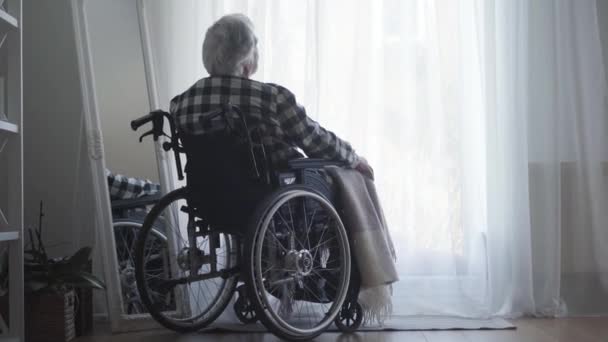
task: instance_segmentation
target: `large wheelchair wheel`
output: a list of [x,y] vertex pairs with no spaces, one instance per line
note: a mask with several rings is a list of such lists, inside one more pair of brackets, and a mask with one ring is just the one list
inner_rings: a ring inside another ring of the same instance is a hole
[[[129,315],[146,313],[146,311],[140,297],[135,276],[135,248],[136,238],[143,224],[143,219],[135,218],[122,218],[114,221],[113,225],[116,248],[117,259],[119,268],[119,275],[121,286],[121,291],[123,302],[123,309],[125,313]],[[153,244],[160,250],[166,250],[166,244],[167,240],[162,227],[151,227],[149,235],[149,240],[155,240],[148,243]],[[154,259],[154,254],[150,256]]]
[[250,298],[263,324],[276,335],[289,340],[306,340],[314,338],[326,330],[338,315],[348,292],[351,267],[351,258],[347,235],[339,215],[327,199],[310,187],[297,185],[280,189],[263,202],[254,216],[253,225],[249,232],[249,243],[245,247],[243,270]]
[[[186,203],[187,189],[181,188],[166,195],[149,212],[139,233],[135,250],[135,272],[137,284],[142,303],[154,319],[167,328],[181,332],[195,331],[205,327],[214,321],[223,311],[230,301],[237,283],[236,267],[238,260],[238,245],[236,239],[231,235],[212,231],[202,218],[195,216],[192,209],[188,208]],[[162,224],[167,240],[165,246],[159,246],[151,228]]]

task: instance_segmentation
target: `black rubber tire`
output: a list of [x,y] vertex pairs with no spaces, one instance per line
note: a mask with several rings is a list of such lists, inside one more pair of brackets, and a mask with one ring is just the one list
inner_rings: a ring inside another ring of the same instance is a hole
[[[207,326],[217,319],[225,309],[233,295],[237,284],[237,274],[227,279],[225,286],[212,303],[213,307],[212,313],[205,319],[191,325],[180,324],[167,318],[154,308],[148,296],[148,290],[144,280],[144,272],[142,267],[146,237],[155,221],[160,214],[175,201],[187,199],[187,188],[179,188],[162,197],[158,203],[150,210],[139,233],[138,238],[136,243],[135,254],[136,265],[135,270],[138,289],[142,302],[152,317],[160,324],[169,329],[179,332],[192,332],[197,331]],[[238,248],[235,237],[224,235],[230,238],[231,248]],[[165,234],[170,234],[167,230]]]
[[233,305],[233,309],[239,321],[244,324],[251,324],[257,322],[257,313],[250,302],[244,297],[239,296]]
[[[124,260],[120,257],[129,256],[134,259],[134,249],[129,253],[119,253],[119,247],[128,248],[128,246],[123,246],[125,241],[118,241],[117,237],[120,229],[130,229],[134,230],[133,235],[133,241],[132,246],[135,247],[136,239],[145,219],[145,214],[144,216],[135,218],[131,216],[127,218],[120,218],[114,221],[113,222],[113,226],[115,241],[117,257],[119,265],[119,274],[121,274],[123,270],[120,265]],[[146,313],[139,297],[133,298],[127,298],[125,293],[125,284],[121,281],[121,295],[123,299],[124,311],[125,309],[127,315]],[[167,238],[156,226],[151,229],[152,234],[156,235],[160,240],[164,240],[166,243]],[[133,264],[136,260],[132,260]]]
[[[358,302],[354,301],[350,301],[347,303],[345,302],[342,309],[340,311],[339,315],[335,318],[334,322],[337,327],[341,332],[346,333],[352,333],[356,331],[361,325],[363,320],[363,311],[361,306]],[[349,321],[352,320],[352,323]]]
[[[275,202],[279,200],[287,193],[296,190],[311,192],[319,196],[328,201],[325,196],[309,186],[303,185],[293,185],[278,189],[265,198],[258,206],[250,222],[250,226],[247,232],[247,237],[245,241],[249,241],[244,246],[243,262],[241,265],[241,270],[246,286],[250,300],[255,308],[258,318],[268,330],[280,338],[292,341],[308,341],[318,336],[332,324],[333,318],[324,329],[307,335],[296,335],[287,333],[276,326],[266,314],[263,303],[262,303],[254,285],[255,279],[255,267],[253,266],[255,262],[254,249],[258,233],[259,223],[265,218]],[[348,251],[349,259],[350,261],[350,251]],[[347,240],[346,247],[349,249]],[[350,263],[348,273],[350,274]],[[343,303],[340,303],[340,309]]]

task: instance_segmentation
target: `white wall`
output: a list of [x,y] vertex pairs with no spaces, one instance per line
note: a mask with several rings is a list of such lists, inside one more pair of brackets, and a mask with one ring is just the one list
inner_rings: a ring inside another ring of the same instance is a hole
[[598,19],[600,28],[600,37],[602,41],[603,54],[604,62],[604,67],[606,74],[606,78],[608,79],[608,0],[597,0]]
[[[138,140],[139,135],[131,130],[129,125],[130,121],[149,112],[149,107],[136,4],[136,0],[85,0],[85,9],[95,76],[95,84],[100,118],[104,137],[105,159],[107,167],[113,171],[135,177],[146,178],[158,182],[158,170],[153,145],[149,138],[140,144]],[[142,131],[147,127],[142,127]]]
[[43,236],[49,252],[55,256],[73,253],[80,245],[93,245],[95,237],[94,219],[95,211],[91,194],[92,184],[86,156],[80,83],[70,2],[66,0],[51,1],[23,0],[23,65],[24,87],[24,183],[25,227],[36,227],[38,220],[38,203],[42,200],[45,206],[44,231]]
[[[23,54],[24,84],[24,163],[25,221],[26,227],[36,227],[38,218],[38,201],[43,200],[45,205],[46,239],[56,254],[69,252],[81,244],[94,244],[92,188],[82,113],[83,109],[70,0],[41,1],[24,0]],[[127,126],[130,120],[145,113],[148,109],[146,88],[135,0],[86,0],[88,15],[94,62],[98,102],[104,132],[107,164],[116,171],[157,180],[157,170],[153,148],[150,142],[138,144],[137,135]]]
[[[23,0],[23,38],[24,100],[24,183],[25,227],[36,227],[38,220],[38,203],[44,200],[45,212],[43,237],[51,256],[66,256],[82,246],[96,246],[97,231],[103,227],[95,227],[95,217],[98,213],[93,200],[91,174],[83,115],[83,107],[75,35],[70,0],[41,1],[37,0]],[[142,145],[137,142],[138,135],[129,129],[129,121],[145,113],[149,110],[135,0],[84,0],[86,8],[96,81],[96,91],[103,129],[107,164],[115,171],[135,176],[158,180],[157,169],[152,144],[148,141]],[[103,278],[98,249],[95,249],[94,273]],[[104,312],[103,299],[96,296],[97,312]]]

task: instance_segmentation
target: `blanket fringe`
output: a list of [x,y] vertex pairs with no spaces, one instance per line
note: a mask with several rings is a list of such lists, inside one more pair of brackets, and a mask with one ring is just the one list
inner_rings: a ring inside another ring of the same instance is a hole
[[390,318],[393,312],[392,297],[392,285],[383,285],[369,288],[361,289],[359,294],[358,301],[363,310],[363,325],[365,326],[376,325],[383,326],[385,321]]

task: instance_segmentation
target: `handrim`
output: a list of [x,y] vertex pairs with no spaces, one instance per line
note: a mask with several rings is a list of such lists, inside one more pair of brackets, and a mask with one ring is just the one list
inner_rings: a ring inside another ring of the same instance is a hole
[[[312,338],[325,330],[333,321],[338,314],[347,295],[351,264],[350,263],[350,253],[347,236],[339,216],[331,204],[324,198],[315,192],[301,187],[301,189],[295,189],[279,194],[262,216],[260,223],[256,229],[254,240],[255,247],[251,249],[253,253],[250,264],[252,268],[253,282],[252,286],[254,287],[252,292],[258,296],[257,300],[262,306],[261,310],[269,321],[270,324],[275,326],[285,335],[296,338]],[[340,261],[343,271],[341,272],[340,289],[337,293],[327,315],[315,326],[309,329],[304,329],[293,326],[280,317],[269,305],[267,294],[264,293],[266,290],[262,281],[262,276],[261,272],[262,266],[262,251],[263,241],[271,221],[274,216],[282,206],[297,197],[301,197],[313,199],[323,207],[335,222],[335,226],[340,248]]]
[[[155,205],[147,216],[138,237],[135,254],[136,260],[136,275],[138,288],[143,303],[153,318],[166,327],[173,330],[185,332],[198,330],[212,323],[224,310],[229,303],[237,283],[237,277],[233,276],[222,280],[221,285],[217,287],[217,292],[206,308],[199,313],[190,317],[182,319],[172,317],[165,311],[158,310],[152,302],[145,277],[145,271],[143,261],[148,232],[160,216],[168,210],[181,210],[174,205],[179,201],[186,201],[187,188],[180,188],[166,195]],[[224,269],[237,265],[238,249],[237,242],[232,235],[218,232],[224,241],[225,264]],[[180,233],[168,224],[166,233],[169,237]],[[178,255],[170,255],[170,267],[176,266],[174,260]],[[171,291],[179,292],[175,286]],[[177,254],[177,250],[170,253]],[[182,241],[186,242],[182,237]]]

